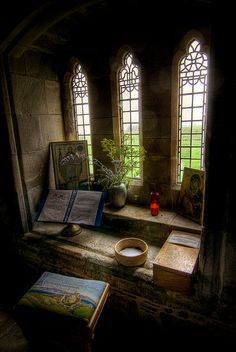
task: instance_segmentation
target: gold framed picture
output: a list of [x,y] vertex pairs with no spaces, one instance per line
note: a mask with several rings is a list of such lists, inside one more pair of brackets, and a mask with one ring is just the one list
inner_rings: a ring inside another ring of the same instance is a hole
[[205,171],[185,167],[184,170],[182,182],[179,196],[177,204],[177,212],[182,215],[202,225],[203,209],[204,192],[205,180]]
[[87,140],[81,141],[74,141],[52,142],[50,143],[52,155],[54,173],[55,185],[56,189],[72,190],[83,189],[89,189],[89,166],[88,153]]

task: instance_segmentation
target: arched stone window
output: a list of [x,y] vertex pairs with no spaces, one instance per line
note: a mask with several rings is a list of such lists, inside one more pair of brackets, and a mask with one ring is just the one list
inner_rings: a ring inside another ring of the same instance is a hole
[[[175,64],[175,70],[178,72],[174,74],[175,80],[178,84],[173,84],[173,90],[177,91],[176,98],[172,99],[175,104],[172,119],[172,137],[174,142],[176,141],[174,153],[175,153],[174,178],[173,183],[181,183],[184,169],[184,167],[188,167],[196,169],[204,169],[205,143],[205,132],[207,113],[207,95],[208,73],[208,58],[202,47],[200,40],[192,37],[185,46],[185,53],[179,56],[178,60]],[[173,119],[178,121],[173,123]]]
[[93,156],[91,138],[91,130],[89,110],[89,102],[88,85],[86,76],[82,66],[78,63],[74,69],[74,74],[71,81],[72,99],[74,118],[75,127],[78,140],[87,140],[89,161],[90,175],[94,174],[93,173],[93,162],[92,164]]
[[[116,91],[118,99],[112,99],[118,103],[113,104],[113,112],[115,108],[117,112],[116,118],[113,117],[114,132],[117,142],[122,144],[124,140],[124,136],[128,134],[129,138],[125,143],[130,145],[135,149],[139,149],[142,144],[142,130],[141,107],[141,85],[140,68],[132,52],[127,48],[120,51],[119,56],[113,69],[114,77],[117,79],[115,84],[113,78],[113,98]],[[142,163],[136,156],[135,165],[129,176],[133,182],[142,180]]]

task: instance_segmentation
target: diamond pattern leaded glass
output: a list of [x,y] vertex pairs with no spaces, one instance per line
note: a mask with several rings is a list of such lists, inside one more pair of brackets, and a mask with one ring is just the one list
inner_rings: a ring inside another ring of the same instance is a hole
[[206,54],[200,51],[200,44],[197,40],[193,40],[188,47],[188,53],[181,60],[179,64],[179,95],[178,118],[178,176],[178,182],[181,182],[183,174],[184,167],[189,167],[197,169],[203,169],[204,163],[205,135],[206,112],[207,100],[207,76],[208,60]]
[[[140,148],[140,99],[140,82],[139,71],[138,66],[134,63],[133,59],[133,55],[131,53],[127,53],[123,59],[124,66],[120,70],[118,75],[119,85],[119,98],[120,114],[121,124],[120,122],[121,130],[122,141],[124,140],[123,135],[129,135],[130,137],[126,143],[132,146],[133,150]],[[132,170],[128,176],[132,178],[141,178],[141,170],[140,159],[135,156],[135,165]],[[131,155],[131,158],[134,158],[134,156]]]
[[76,132],[79,140],[87,140],[88,150],[89,163],[90,175],[94,174],[92,159],[93,155],[92,151],[90,122],[89,110],[88,87],[86,78],[83,72],[81,65],[78,64],[75,71],[75,75],[73,76],[72,83],[73,103],[75,120]]

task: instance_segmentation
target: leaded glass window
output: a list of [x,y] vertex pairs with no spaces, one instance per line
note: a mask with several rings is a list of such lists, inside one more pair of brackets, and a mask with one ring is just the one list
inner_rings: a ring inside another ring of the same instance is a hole
[[[125,142],[127,144],[132,146],[133,150],[139,149],[141,144],[140,125],[140,78],[138,65],[134,61],[132,53],[127,53],[123,58],[123,65],[118,74],[119,90],[120,123],[121,133],[121,143]],[[135,158],[135,165],[132,170],[128,176],[131,178],[141,178],[141,163],[139,157],[130,155],[131,159]],[[128,135],[130,138],[124,138],[124,135]]]
[[187,54],[180,60],[179,67],[179,94],[178,117],[178,182],[181,182],[183,174],[184,167],[189,167],[197,169],[203,169],[204,163],[205,139],[206,110],[207,106],[207,78],[208,60],[206,54],[201,51],[200,43],[196,40],[193,40],[188,46]]
[[72,79],[72,89],[75,124],[77,136],[79,140],[87,140],[88,150],[89,163],[90,175],[94,174],[93,173],[93,162],[92,164],[93,156],[91,138],[91,131],[89,110],[89,106],[88,87],[87,80],[85,75],[80,64],[76,66],[75,74]]

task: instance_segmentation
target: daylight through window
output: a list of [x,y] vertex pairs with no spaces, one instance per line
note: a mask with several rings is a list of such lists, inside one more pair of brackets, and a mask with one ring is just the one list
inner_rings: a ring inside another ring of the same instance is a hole
[[[125,143],[132,146],[133,151],[139,149],[141,144],[140,141],[140,83],[139,70],[138,66],[134,63],[133,59],[133,55],[131,53],[127,53],[124,57],[123,62],[123,66],[120,70],[118,75],[119,85],[119,98],[121,135],[121,144],[124,140],[124,135],[129,135],[131,138],[125,138]],[[131,159],[135,158],[135,165],[129,175],[129,177],[134,178],[141,178],[141,169],[140,160],[137,156],[135,157],[131,153],[130,157]]]
[[89,163],[90,175],[93,175],[93,169],[92,156],[93,158],[91,139],[91,131],[90,122],[89,107],[88,88],[87,81],[82,69],[81,65],[77,64],[75,75],[72,80],[72,84],[73,102],[75,121],[76,129],[77,136],[79,140],[87,140],[88,148]]
[[197,40],[193,40],[188,47],[188,54],[182,58],[179,64],[179,94],[178,117],[178,182],[181,182],[183,174],[184,167],[189,167],[197,169],[203,169],[204,163],[205,135],[206,112],[207,100],[207,76],[208,60],[206,55],[201,51],[200,44]]

